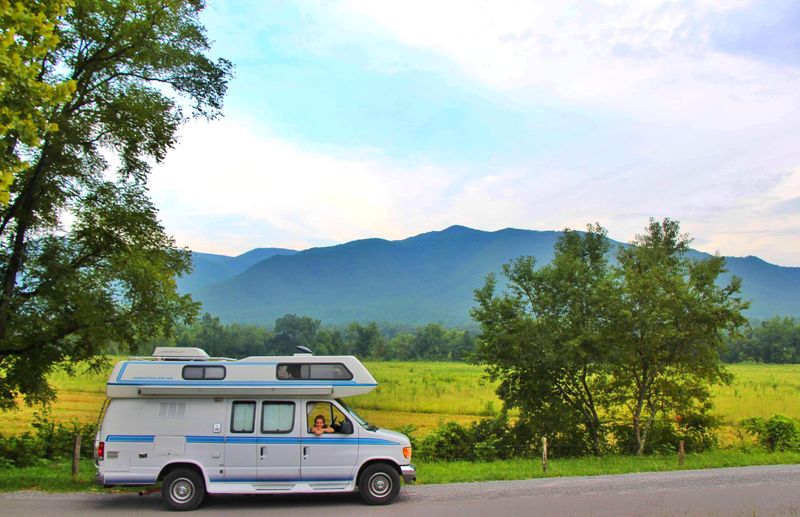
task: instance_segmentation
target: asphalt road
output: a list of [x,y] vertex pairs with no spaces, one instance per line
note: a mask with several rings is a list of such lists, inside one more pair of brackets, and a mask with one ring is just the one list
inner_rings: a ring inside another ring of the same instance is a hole
[[[194,514],[200,515],[272,516],[293,515],[336,517],[353,515],[398,516],[486,516],[497,517],[522,516],[759,516],[800,516],[800,465],[753,467],[587,477],[538,479],[534,480],[440,485],[405,486],[394,504],[384,507],[367,507],[354,494],[299,496],[210,496]],[[0,494],[0,515],[52,517],[104,515],[142,517],[146,515],[176,514],[164,511],[158,494],[147,495],[99,493],[49,494],[32,492]]]

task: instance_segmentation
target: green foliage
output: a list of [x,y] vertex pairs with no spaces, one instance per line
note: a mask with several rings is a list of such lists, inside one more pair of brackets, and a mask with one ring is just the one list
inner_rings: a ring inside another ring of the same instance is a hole
[[775,317],[764,321],[752,328],[748,328],[744,335],[729,337],[726,350],[722,358],[728,362],[752,361],[765,363],[794,364],[800,363],[800,321],[792,317]]
[[[662,454],[674,453],[678,450],[680,441],[684,441],[685,451],[695,453],[703,452],[717,447],[719,443],[718,431],[719,427],[719,419],[702,411],[695,413],[675,416],[671,419],[666,415],[660,415],[651,428],[643,452],[647,454],[653,453]],[[629,454],[638,450],[638,445],[633,427],[627,422],[619,422],[610,426],[617,441],[616,445],[613,449],[618,453]]]
[[800,451],[800,421],[780,415],[775,415],[767,419],[760,417],[756,417],[745,419],[741,424],[744,429],[756,436],[760,444],[765,447],[770,451]]
[[47,464],[48,461],[61,458],[71,458],[74,450],[74,442],[77,435],[81,434],[81,455],[86,458],[92,458],[96,428],[94,424],[82,424],[76,421],[64,422],[54,422],[47,410],[36,414],[33,426],[33,432],[27,432],[22,434],[5,437],[0,436],[0,464],[9,467],[26,467]]
[[9,190],[15,174],[21,173],[30,164],[25,158],[32,148],[39,146],[45,134],[58,130],[58,125],[47,118],[53,108],[69,99],[74,91],[76,83],[71,79],[44,81],[41,72],[44,61],[56,49],[59,42],[56,26],[70,4],[71,0],[28,0],[24,1],[0,0],[0,137],[4,150],[0,155],[0,205],[9,202]]
[[321,328],[321,321],[309,317],[289,314],[277,319],[274,330],[254,325],[231,324],[225,325],[216,317],[206,313],[196,323],[178,327],[174,337],[154,339],[139,347],[139,353],[149,354],[155,346],[181,346],[202,348],[212,356],[241,357],[256,355],[281,355],[295,353],[297,345],[307,346],[317,355],[356,355],[364,359],[393,360],[462,360],[474,350],[474,336],[465,330],[457,329],[448,329],[438,324],[430,324],[420,328],[394,334],[391,338],[387,337],[394,329],[383,329],[374,322],[367,324],[353,323],[344,328]]
[[[149,338],[169,334],[178,322],[192,319],[198,307],[189,297],[177,294],[174,277],[187,272],[191,264],[187,250],[179,250],[158,222],[156,210],[148,196],[146,181],[153,161],[161,161],[175,142],[177,128],[188,118],[182,106],[189,105],[193,115],[213,117],[218,114],[230,74],[230,62],[212,61],[205,54],[210,47],[198,18],[204,2],[192,0],[122,0],[111,2],[75,0],[54,27],[55,47],[29,61],[41,81],[55,87],[67,81],[74,85],[74,95],[58,98],[50,108],[42,111],[48,124],[24,153],[28,163],[12,183],[10,202],[0,214],[0,408],[14,407],[19,394],[29,403],[47,403],[55,396],[45,377],[57,364],[70,368],[76,361],[91,360],[95,369],[103,366],[96,354],[112,350],[133,350]],[[15,152],[15,146],[5,147],[5,152]]]
[[498,394],[510,408],[519,408],[522,412],[522,419],[535,428],[539,435],[550,436],[581,426],[588,431],[591,448],[596,455],[600,453],[604,443],[603,432],[598,410],[607,373],[607,350],[600,324],[610,318],[608,314],[611,285],[607,255],[609,246],[605,230],[598,225],[590,226],[585,234],[567,229],[555,247],[555,256],[551,264],[537,269],[533,257],[522,257],[505,265],[503,271],[507,280],[508,292],[495,297],[496,280],[490,274],[484,287],[476,291],[477,306],[471,313],[480,324],[482,332],[476,358],[486,365],[491,379],[499,381]]
[[453,421],[443,423],[424,437],[419,444],[418,456],[426,461],[489,461],[534,455],[538,453],[539,437],[535,435],[531,427],[520,421],[510,422],[506,413],[502,411],[499,415],[474,422],[464,427]]
[[[499,382],[498,395],[509,408],[520,408],[520,419],[533,427],[538,435],[550,437],[576,451],[585,443],[596,455],[608,448],[607,430],[612,426],[621,444],[633,435],[633,451],[642,454],[658,422],[695,413],[708,405],[709,385],[730,380],[719,359],[726,332],[733,333],[746,322],[741,312],[748,307],[739,297],[740,281],[734,277],[727,286],[719,287],[715,282],[725,270],[722,257],[694,261],[687,258],[689,239],[680,233],[678,223],[669,219],[659,222],[651,220],[646,233],[638,236],[630,246],[617,249],[617,263],[611,266],[605,258],[610,249],[604,228],[591,224],[585,234],[566,230],[556,245],[553,263],[537,269],[532,257],[521,257],[503,267],[508,291],[496,296],[497,279],[489,274],[484,287],[475,291],[477,306],[471,313],[481,326],[477,360],[486,365],[490,378]],[[672,427],[662,425],[658,432],[666,436]]]
[[749,305],[738,296],[742,283],[735,276],[727,286],[720,287],[715,283],[724,270],[724,258],[714,257],[699,262],[687,258],[690,239],[680,232],[679,222],[668,219],[658,222],[651,219],[645,234],[637,235],[631,246],[619,250],[615,277],[618,287],[617,309],[612,317],[609,338],[614,345],[612,354],[613,380],[611,387],[619,403],[627,409],[636,441],[636,453],[643,453],[650,432],[659,416],[688,414],[708,401],[710,384],[729,382],[730,376],[721,365],[720,354],[723,350],[725,332],[734,333],[747,322],[742,313]]
[[428,460],[435,461],[474,460],[474,443],[470,438],[468,430],[455,422],[446,422],[438,427],[424,438],[420,445],[420,456]]

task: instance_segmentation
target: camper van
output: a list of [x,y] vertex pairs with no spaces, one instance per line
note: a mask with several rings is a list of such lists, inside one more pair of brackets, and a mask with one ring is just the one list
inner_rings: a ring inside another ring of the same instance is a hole
[[409,440],[405,435],[371,425],[344,403],[345,398],[370,392],[378,384],[361,362],[353,356],[316,356],[306,353],[277,357],[250,357],[239,360],[209,357],[203,350],[195,348],[159,347],[151,357],[133,358],[115,364],[107,384],[107,397],[95,446],[98,483],[104,486],[146,486],[160,484],[164,504],[175,511],[196,509],[207,494],[284,494],[358,491],[365,503],[379,505],[391,503],[399,493],[401,477],[406,483],[416,479]]

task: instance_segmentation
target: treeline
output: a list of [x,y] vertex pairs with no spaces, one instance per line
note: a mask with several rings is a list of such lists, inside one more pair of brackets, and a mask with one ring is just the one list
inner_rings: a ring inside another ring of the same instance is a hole
[[206,313],[193,325],[178,327],[174,338],[151,341],[139,351],[148,355],[155,346],[200,347],[210,355],[237,358],[262,355],[289,355],[295,353],[297,346],[307,346],[317,355],[355,355],[362,359],[397,360],[464,361],[475,349],[475,336],[467,330],[447,328],[435,323],[418,328],[400,329],[393,327],[383,327],[374,322],[366,324],[353,323],[345,327],[323,327],[321,321],[310,317],[289,314],[278,319],[272,329],[254,325],[234,324],[224,324],[216,317]]
[[[148,355],[155,346],[181,346],[202,348],[211,355],[238,358],[256,355],[277,355],[294,353],[297,345],[308,346],[316,355],[356,355],[362,358],[382,360],[410,360],[467,361],[476,348],[476,335],[470,331],[445,327],[436,323],[417,328],[399,327],[372,322],[367,324],[353,323],[344,327],[323,327],[322,321],[309,317],[290,314],[278,319],[272,329],[256,325],[236,324],[222,324],[218,318],[206,313],[193,325],[179,326],[173,338],[151,341],[139,351]],[[726,349],[721,355],[725,363],[751,362],[794,364],[800,363],[800,321],[792,317],[775,317],[756,324],[744,331],[741,336],[728,340]]]
[[795,364],[800,362],[800,322],[792,317],[775,317],[752,326],[744,331],[742,336],[728,340],[727,350],[722,355],[723,361],[731,363],[750,361],[766,363]]

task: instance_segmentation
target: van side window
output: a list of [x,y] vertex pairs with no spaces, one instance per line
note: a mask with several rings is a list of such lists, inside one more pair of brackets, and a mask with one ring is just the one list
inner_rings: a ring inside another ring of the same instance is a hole
[[344,364],[340,363],[301,363],[287,364],[285,363],[277,365],[276,376],[278,380],[350,380],[354,377]]
[[182,371],[182,378],[188,380],[221,380],[225,378],[225,367],[223,366],[186,365]]
[[262,414],[261,433],[287,433],[293,431],[294,421],[295,405],[291,402],[263,402],[262,409]]
[[254,430],[254,425],[256,405],[254,401],[238,401],[233,402],[231,422],[231,433],[252,433]]

